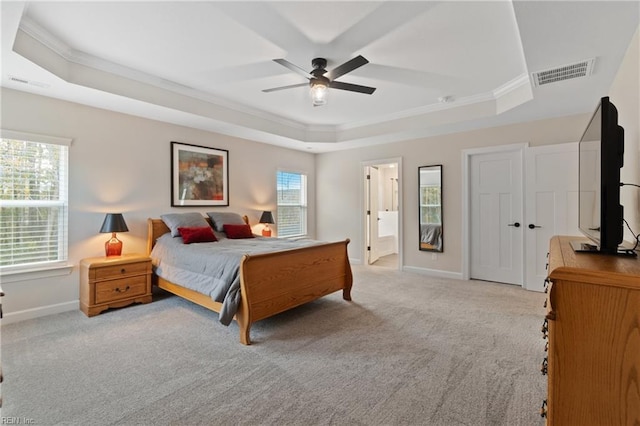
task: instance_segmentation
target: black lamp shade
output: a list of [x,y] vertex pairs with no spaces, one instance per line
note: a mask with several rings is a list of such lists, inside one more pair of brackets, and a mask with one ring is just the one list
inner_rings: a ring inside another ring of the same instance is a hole
[[122,214],[120,213],[107,213],[99,233],[127,232],[129,231]]
[[271,211],[263,211],[259,223],[271,224],[275,223]]

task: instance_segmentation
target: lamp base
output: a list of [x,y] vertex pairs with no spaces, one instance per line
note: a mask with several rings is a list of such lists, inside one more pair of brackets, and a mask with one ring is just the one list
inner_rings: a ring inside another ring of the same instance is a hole
[[116,238],[116,233],[112,233],[112,237],[105,243],[105,253],[107,257],[117,256],[121,256],[123,244],[124,243]]
[[267,237],[271,237],[271,229],[267,226],[265,226],[262,231],[262,236]]

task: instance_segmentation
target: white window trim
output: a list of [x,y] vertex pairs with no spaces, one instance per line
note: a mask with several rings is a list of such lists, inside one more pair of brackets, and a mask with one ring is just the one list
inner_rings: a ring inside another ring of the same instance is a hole
[[[67,261],[59,261],[0,267],[0,282],[7,283],[59,276],[68,275],[73,271],[73,265]],[[51,136],[4,129],[0,129],[0,138],[7,139],[11,139],[60,145],[70,147],[73,141],[73,138],[67,138]],[[14,201],[6,200],[1,204],[9,204]]]
[[56,137],[52,136],[9,130],[4,129],[0,129],[0,137],[4,139],[13,139],[34,142],[38,142],[42,143],[62,145],[67,146],[71,146],[73,139],[69,138]]
[[45,265],[39,263],[38,266],[19,265],[22,267],[3,267],[0,271],[0,281],[3,283],[8,283],[60,276],[68,275],[72,272],[74,265],[67,262],[49,262]]

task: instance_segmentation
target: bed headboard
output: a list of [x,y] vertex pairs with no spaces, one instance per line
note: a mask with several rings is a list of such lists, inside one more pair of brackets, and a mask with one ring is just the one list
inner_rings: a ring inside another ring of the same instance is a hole
[[[157,239],[158,238],[166,233],[170,232],[170,230],[165,223],[161,219],[157,218],[148,218],[148,226],[147,249],[147,255],[151,253]],[[242,217],[245,223],[249,225],[249,220],[247,215],[243,215]],[[211,227],[213,225],[211,219],[208,217],[204,217]]]

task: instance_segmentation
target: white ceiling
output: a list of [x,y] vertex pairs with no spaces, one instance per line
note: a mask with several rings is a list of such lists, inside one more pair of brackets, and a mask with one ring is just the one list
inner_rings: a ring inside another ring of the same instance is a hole
[[[606,94],[640,20],[638,1],[505,1],[483,1],[281,2],[216,2],[2,2],[2,86],[155,119],[312,152],[327,151],[592,111],[600,97]],[[331,89],[327,106],[312,107],[307,86],[264,94],[263,89],[306,82],[304,77],[272,61],[281,57],[311,72],[312,58],[326,57],[328,71],[360,54],[371,62],[337,80],[378,88],[372,96]],[[595,57],[593,75],[534,87],[531,73],[570,64]]]

